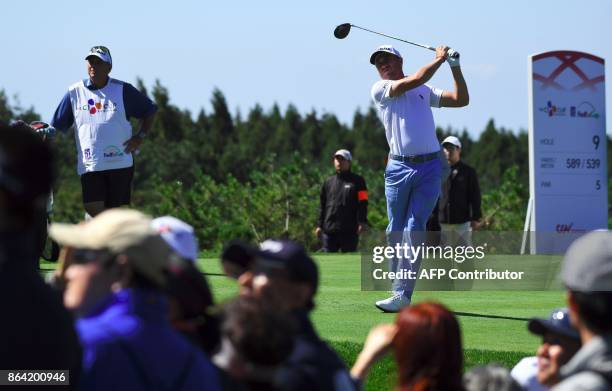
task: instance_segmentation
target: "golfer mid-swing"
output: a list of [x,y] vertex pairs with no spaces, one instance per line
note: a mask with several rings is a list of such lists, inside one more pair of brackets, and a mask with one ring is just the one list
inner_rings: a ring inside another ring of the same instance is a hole
[[[405,76],[402,69],[403,61],[399,52],[391,46],[385,45],[377,48],[370,57],[370,63],[376,66],[381,79],[373,85],[371,92],[373,100],[385,129],[387,139],[390,149],[388,163],[385,170],[385,190],[389,223],[387,229],[387,240],[389,246],[401,245],[420,246],[423,241],[426,222],[433,209],[439,195],[441,183],[441,162],[439,157],[440,145],[437,139],[431,107],[465,107],[469,101],[468,90],[459,65],[459,58],[448,57],[449,47],[439,46],[436,50],[435,59],[411,75]],[[397,312],[403,307],[409,305],[414,288],[415,279],[397,278],[393,282],[393,294],[390,298],[376,302],[376,307],[386,312]],[[425,84],[434,74],[445,60],[449,62],[455,82],[454,92],[436,89]],[[420,267],[421,257],[395,257],[390,262],[390,272],[400,272],[410,270],[417,274]]]

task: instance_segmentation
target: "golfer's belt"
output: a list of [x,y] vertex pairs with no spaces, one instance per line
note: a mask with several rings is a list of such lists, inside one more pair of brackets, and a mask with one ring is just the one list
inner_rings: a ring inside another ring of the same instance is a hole
[[433,153],[411,156],[406,156],[390,154],[389,157],[390,159],[410,163],[423,163],[438,158],[440,152],[433,152]]

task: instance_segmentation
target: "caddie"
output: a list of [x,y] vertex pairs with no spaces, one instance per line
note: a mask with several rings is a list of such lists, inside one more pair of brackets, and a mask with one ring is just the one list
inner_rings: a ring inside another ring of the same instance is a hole
[[[77,170],[81,180],[84,209],[92,217],[107,209],[131,204],[131,189],[134,167],[133,154],[137,152],[152,126],[157,107],[150,99],[128,83],[108,77],[113,65],[110,50],[104,46],[93,46],[85,57],[88,78],[77,82],[70,86],[56,110],[51,123],[58,130],[67,130],[74,124],[77,153]],[[142,120],[138,132],[134,134],[129,120],[133,117]]]

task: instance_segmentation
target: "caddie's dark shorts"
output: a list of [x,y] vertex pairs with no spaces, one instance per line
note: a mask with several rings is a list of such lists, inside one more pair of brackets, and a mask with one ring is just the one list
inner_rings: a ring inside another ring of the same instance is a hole
[[103,201],[105,208],[112,208],[130,204],[131,198],[131,191],[134,166],[126,168],[102,171],[90,172],[81,175],[82,192],[84,204]]

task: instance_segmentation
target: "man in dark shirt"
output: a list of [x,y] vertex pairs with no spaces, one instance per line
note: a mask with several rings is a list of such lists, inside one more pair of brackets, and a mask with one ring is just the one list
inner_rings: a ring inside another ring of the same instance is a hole
[[352,155],[347,149],[340,149],[334,155],[334,163],[336,174],[327,178],[321,189],[320,198],[320,212],[315,234],[322,239],[324,252],[355,252],[358,244],[358,236],[367,225],[367,216],[368,194],[365,180],[360,176],[351,172]]
[[251,269],[245,272],[239,277],[240,295],[247,298],[253,298],[269,305],[281,312],[289,313],[297,324],[297,334],[292,352],[275,375],[275,388],[279,390],[327,390],[331,391],[354,390],[355,386],[342,360],[318,335],[310,320],[310,312],[314,307],[314,300],[319,280],[318,267],[302,246],[295,242],[286,240],[267,240],[261,244],[260,248],[254,251],[255,256]]
[[471,245],[471,231],[479,227],[482,215],[481,208],[481,194],[477,176],[474,169],[461,161],[461,143],[457,137],[449,136],[442,143],[450,168],[450,173],[442,188],[442,193],[438,203],[438,216],[442,231],[442,235],[447,245],[454,243],[453,237],[457,238],[464,245]]

